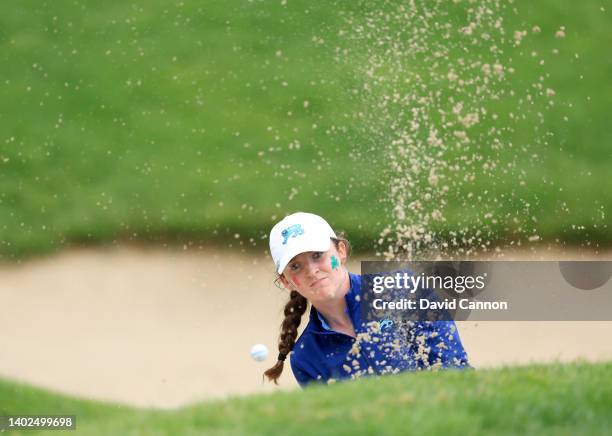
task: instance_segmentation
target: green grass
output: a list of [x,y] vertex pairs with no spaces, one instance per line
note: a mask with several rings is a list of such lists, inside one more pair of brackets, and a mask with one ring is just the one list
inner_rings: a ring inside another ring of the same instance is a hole
[[214,434],[218,435],[241,434],[321,434],[325,435],[400,434],[454,434],[589,435],[608,434],[612,421],[612,386],[608,381],[612,376],[612,363],[573,363],[462,372],[423,373],[408,373],[336,384],[332,386],[313,386],[303,391],[257,395],[200,403],[170,411],[137,409],[77,399],[6,381],[0,381],[0,411],[3,415],[18,414],[72,414],[77,416],[77,435],[99,435],[116,434],[127,435]]
[[[69,244],[112,243],[119,240],[186,241],[191,244],[230,240],[245,247],[261,246],[272,223],[287,212],[306,209],[326,216],[338,228],[346,230],[358,249],[368,250],[388,220],[387,192],[385,155],[366,152],[372,145],[354,115],[368,103],[350,92],[365,80],[358,72],[361,47],[355,47],[354,64],[334,61],[335,46],[342,45],[337,32],[346,28],[339,13],[350,12],[358,17],[364,3],[288,1],[286,8],[280,1],[178,2],[151,1],[141,5],[112,1],[100,3],[89,0],[49,2],[30,1],[0,4],[0,126],[0,259],[8,259],[55,250]],[[607,122],[612,101],[612,60],[607,55],[612,38],[612,21],[595,0],[574,4],[551,1],[516,2],[521,14],[508,18],[508,30],[540,25],[543,34],[524,49],[542,52],[560,101],[574,105],[558,104],[547,117],[547,126],[555,135],[546,146],[535,146],[543,164],[531,165],[528,154],[517,157],[529,183],[518,195],[531,201],[536,231],[548,241],[612,243],[612,229],[605,224],[612,205],[612,190],[599,188],[609,185],[612,133]],[[483,195],[501,218],[525,214],[510,194],[515,178],[498,174],[452,193],[442,234],[464,225],[477,230],[483,204],[463,205],[466,189]],[[518,230],[503,219],[491,228],[490,238],[502,241],[514,238]],[[541,74],[529,56],[514,61],[527,82]],[[565,24],[569,36],[557,45],[563,50],[560,56],[551,55],[550,33]],[[530,137],[519,130],[511,140],[521,145]]]

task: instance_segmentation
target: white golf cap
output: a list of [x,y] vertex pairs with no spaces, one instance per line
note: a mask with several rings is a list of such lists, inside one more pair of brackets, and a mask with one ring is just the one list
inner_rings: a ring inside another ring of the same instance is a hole
[[331,238],[337,237],[330,225],[321,217],[314,214],[302,212],[297,212],[286,217],[276,224],[271,230],[269,240],[270,250],[276,269],[277,273],[281,274],[285,267],[293,257],[299,254],[310,251],[316,251],[323,252],[328,250],[331,245]]

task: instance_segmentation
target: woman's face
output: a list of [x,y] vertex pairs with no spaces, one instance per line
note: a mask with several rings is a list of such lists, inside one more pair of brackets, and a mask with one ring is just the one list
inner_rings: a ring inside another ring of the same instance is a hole
[[311,302],[323,301],[337,298],[347,277],[347,273],[343,266],[346,260],[346,248],[342,241],[337,246],[333,243],[327,252],[308,252],[302,253],[292,258],[285,268],[280,278],[284,286],[289,289],[294,289]]

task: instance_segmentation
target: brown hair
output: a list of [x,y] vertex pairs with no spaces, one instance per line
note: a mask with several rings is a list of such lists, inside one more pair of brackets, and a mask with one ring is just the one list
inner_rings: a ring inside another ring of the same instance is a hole
[[[278,344],[279,355],[276,364],[264,372],[264,376],[268,378],[268,380],[278,384],[278,379],[282,373],[285,359],[294,347],[302,317],[306,310],[308,305],[308,300],[295,290],[291,290],[289,300],[286,304],[284,310],[284,317],[281,326]],[[340,232],[338,238],[332,238],[337,249],[340,241],[345,244],[347,255],[347,260],[351,250],[351,246],[349,242]],[[278,285],[279,274],[274,282]]]

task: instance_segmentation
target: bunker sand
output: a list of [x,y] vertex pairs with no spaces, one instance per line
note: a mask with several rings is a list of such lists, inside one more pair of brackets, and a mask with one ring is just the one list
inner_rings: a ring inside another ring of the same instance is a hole
[[[277,354],[276,343],[287,293],[275,287],[272,263],[269,258],[215,249],[189,251],[124,246],[120,247],[69,250],[52,257],[32,260],[16,265],[0,264],[0,303],[3,309],[0,326],[0,377],[24,382],[79,396],[139,406],[171,408],[201,400],[287,389],[296,389],[288,359],[278,387],[262,380],[262,372],[274,363]],[[539,362],[585,360],[612,360],[612,322],[459,322],[458,328],[472,365],[478,368]],[[265,343],[271,351],[265,362],[255,362],[248,353],[254,343]],[[543,256],[549,259],[569,258],[573,256],[549,252]],[[516,253],[508,257],[520,259],[535,258],[532,254]],[[349,265],[351,271],[359,272],[358,258]],[[612,259],[609,252],[599,259]]]

